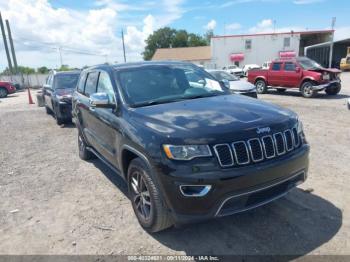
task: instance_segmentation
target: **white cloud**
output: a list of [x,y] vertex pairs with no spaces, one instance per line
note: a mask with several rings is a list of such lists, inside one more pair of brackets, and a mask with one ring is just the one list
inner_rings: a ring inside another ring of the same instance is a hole
[[261,21],[257,24],[258,29],[259,28],[264,28],[271,27],[273,23],[272,19],[265,19]]
[[[141,53],[145,45],[144,40],[155,30],[180,18],[185,11],[181,6],[184,0],[177,0],[145,1],[135,4],[117,0],[96,0],[92,8],[88,10],[75,10],[67,8],[54,8],[48,0],[12,0],[4,1],[0,0],[0,8],[3,18],[10,21],[16,49],[18,63],[22,65],[33,66],[45,65],[49,67],[55,67],[59,62],[58,47],[62,46],[63,62],[73,66],[91,65],[104,62],[106,58],[102,55],[108,55],[109,62],[122,61],[122,46],[120,34],[120,29],[125,27],[125,38],[128,61],[142,60]],[[0,70],[7,66],[4,51],[0,44]],[[84,54],[71,53],[73,49],[80,52],[97,54],[101,56],[91,56]],[[147,14],[155,9],[157,7],[155,14]]]
[[263,19],[263,20],[257,23],[257,25],[250,28],[248,30],[249,33],[262,33],[281,32],[300,31],[305,31],[306,29],[302,27],[298,26],[281,27],[277,27],[277,25],[274,29],[273,20],[271,19]]
[[350,38],[350,26],[346,26],[344,27],[337,27],[335,31],[334,38],[336,40],[341,40],[345,39]]
[[242,28],[242,25],[238,23],[232,23],[225,26],[225,28],[226,30],[231,32],[234,31],[235,31]]
[[297,0],[293,1],[294,4],[301,5],[311,4],[316,3],[322,2],[325,0]]
[[213,19],[209,21],[207,25],[206,25],[203,27],[207,30],[214,30],[217,24],[217,22]]

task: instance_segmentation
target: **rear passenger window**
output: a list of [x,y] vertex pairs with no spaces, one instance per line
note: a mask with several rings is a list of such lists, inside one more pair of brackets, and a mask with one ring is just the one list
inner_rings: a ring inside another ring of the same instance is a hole
[[284,70],[287,71],[296,71],[296,67],[294,63],[288,62],[286,64],[285,62]]
[[98,72],[90,72],[88,74],[85,86],[85,92],[84,92],[87,97],[88,97],[92,94],[96,93],[97,84],[98,76]]
[[81,73],[77,87],[78,92],[83,94],[84,93],[84,89],[86,80],[86,73]]
[[273,71],[277,71],[281,70],[281,64],[283,63],[273,63],[272,69]]

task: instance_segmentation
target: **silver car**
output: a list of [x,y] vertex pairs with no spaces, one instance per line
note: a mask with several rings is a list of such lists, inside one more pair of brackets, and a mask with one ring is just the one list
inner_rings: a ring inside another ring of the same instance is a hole
[[230,74],[223,70],[206,70],[212,75],[219,81],[226,83],[227,87],[235,93],[257,98],[257,96],[256,87],[252,84],[248,82],[243,80],[241,82],[240,78],[234,75]]

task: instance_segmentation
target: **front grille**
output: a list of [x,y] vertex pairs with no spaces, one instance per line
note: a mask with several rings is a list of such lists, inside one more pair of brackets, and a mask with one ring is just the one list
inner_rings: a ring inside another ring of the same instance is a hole
[[301,145],[301,141],[297,132],[297,128],[289,129],[283,132],[279,132],[272,135],[264,136],[260,138],[253,138],[246,141],[237,141],[230,144],[218,144],[214,146],[214,150],[218,159],[219,163],[222,167],[229,167],[236,166],[245,165],[262,161],[274,158],[285,154],[297,148]]

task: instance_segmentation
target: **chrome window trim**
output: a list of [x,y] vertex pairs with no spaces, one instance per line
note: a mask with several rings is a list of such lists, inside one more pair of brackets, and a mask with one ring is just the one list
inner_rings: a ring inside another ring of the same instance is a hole
[[[260,139],[256,138],[251,138],[253,139],[249,139],[247,145],[248,143],[248,147],[251,155],[251,160],[252,158],[253,162],[259,162],[263,160],[264,158],[264,154],[262,146]],[[259,144],[261,152],[261,156],[262,155],[260,159],[254,159],[253,151],[250,143],[252,141],[254,141],[257,140]]]
[[[283,134],[281,133],[283,132],[278,132],[274,134],[273,135],[276,148],[276,151],[278,156],[282,155],[286,153],[285,143],[285,139]],[[278,149],[277,141],[276,140],[276,136],[280,134],[281,135],[283,142],[283,152],[280,153]]]
[[[264,136],[260,139],[262,139],[262,145],[264,149],[265,155],[265,156],[267,159],[271,159],[275,157],[276,157],[276,152],[274,138],[270,135],[266,135],[268,136]],[[267,138],[269,138],[267,137],[271,138],[273,150],[273,156],[268,157],[266,153],[266,149],[264,139]]]
[[[233,142],[232,145],[233,150],[235,157],[235,159],[238,165],[242,165],[250,163],[250,159],[249,152],[247,145],[245,141],[235,141],[237,142]],[[235,148],[235,144],[239,144],[237,143],[243,143],[245,147],[247,156],[247,161],[245,162],[240,163],[238,160],[236,150]]]
[[[229,144],[228,143],[225,143],[221,144],[217,144],[213,146],[214,150],[215,153],[219,162],[220,166],[225,167],[230,167],[234,165],[234,160],[231,148]],[[228,165],[223,165],[221,161],[221,159],[217,150],[217,149],[215,148],[219,146],[227,146],[229,150],[231,158],[232,164]]]
[[[291,130],[290,129],[286,129],[288,130],[285,130],[283,134],[285,139],[285,148],[287,151],[288,152],[292,151],[294,148],[294,143],[293,134]],[[292,141],[292,145],[290,149],[288,147],[287,138],[286,133],[290,132],[288,133],[290,133]]]

